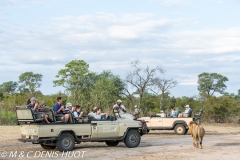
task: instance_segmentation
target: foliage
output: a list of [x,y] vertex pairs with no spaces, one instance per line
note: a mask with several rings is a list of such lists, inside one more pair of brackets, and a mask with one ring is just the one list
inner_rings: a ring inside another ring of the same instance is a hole
[[198,89],[200,93],[206,93],[207,95],[211,95],[211,96],[216,92],[221,93],[219,94],[224,94],[224,92],[227,87],[225,84],[226,81],[228,81],[228,78],[216,73],[210,73],[204,72],[198,75],[198,85],[199,83]]
[[10,81],[8,82],[4,82],[4,83],[0,85],[0,93],[5,94],[13,94],[16,90],[18,86],[18,83],[16,82]]
[[26,73],[22,73],[19,77],[19,91],[23,93],[27,93],[34,94],[34,92],[35,92],[37,88],[40,88],[42,79],[43,76],[40,74],[35,74],[32,72],[24,72]]

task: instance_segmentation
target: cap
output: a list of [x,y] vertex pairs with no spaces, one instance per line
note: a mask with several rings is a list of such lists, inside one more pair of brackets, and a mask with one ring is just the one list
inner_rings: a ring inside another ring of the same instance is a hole
[[72,103],[68,103],[67,102],[66,107],[72,107]]
[[160,113],[163,113],[165,111],[161,110]]
[[46,103],[44,102],[40,103],[46,105]]
[[185,108],[189,108],[189,107],[188,103],[185,107]]
[[122,103],[122,102],[119,98],[119,100],[116,101]]
[[36,101],[38,100],[34,97],[33,97],[29,100],[32,101]]
[[94,106],[93,111],[97,110],[97,107],[95,107]]
[[137,108],[137,105],[133,106],[136,108]]

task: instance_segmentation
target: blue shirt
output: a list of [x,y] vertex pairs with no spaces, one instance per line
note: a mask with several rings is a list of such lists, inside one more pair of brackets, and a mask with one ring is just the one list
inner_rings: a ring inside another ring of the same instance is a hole
[[27,108],[31,109],[35,108],[34,107],[31,103],[27,105]]
[[[53,110],[55,112],[56,112],[61,108],[61,104],[56,103],[55,105],[54,103]],[[57,114],[63,114],[63,112],[61,111]]]
[[171,116],[174,117],[176,117],[175,112],[173,109],[171,112]]

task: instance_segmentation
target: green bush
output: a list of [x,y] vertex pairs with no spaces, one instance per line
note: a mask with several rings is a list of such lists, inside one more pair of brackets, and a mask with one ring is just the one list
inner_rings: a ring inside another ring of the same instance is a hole
[[17,117],[15,112],[7,111],[4,110],[0,111],[0,125],[16,125],[17,123]]

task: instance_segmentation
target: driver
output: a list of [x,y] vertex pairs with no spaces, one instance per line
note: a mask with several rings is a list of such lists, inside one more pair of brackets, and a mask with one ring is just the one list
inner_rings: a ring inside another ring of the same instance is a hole
[[122,114],[126,113],[126,109],[125,108],[122,104],[122,101],[121,100],[117,100],[117,105],[116,103],[113,107],[113,109],[118,110],[119,114],[122,115]]
[[117,102],[113,107],[114,110],[118,110],[119,115],[123,118],[132,119],[134,119],[134,116],[130,114],[126,113],[126,109],[125,108],[122,104],[122,101],[121,100],[117,100]]

